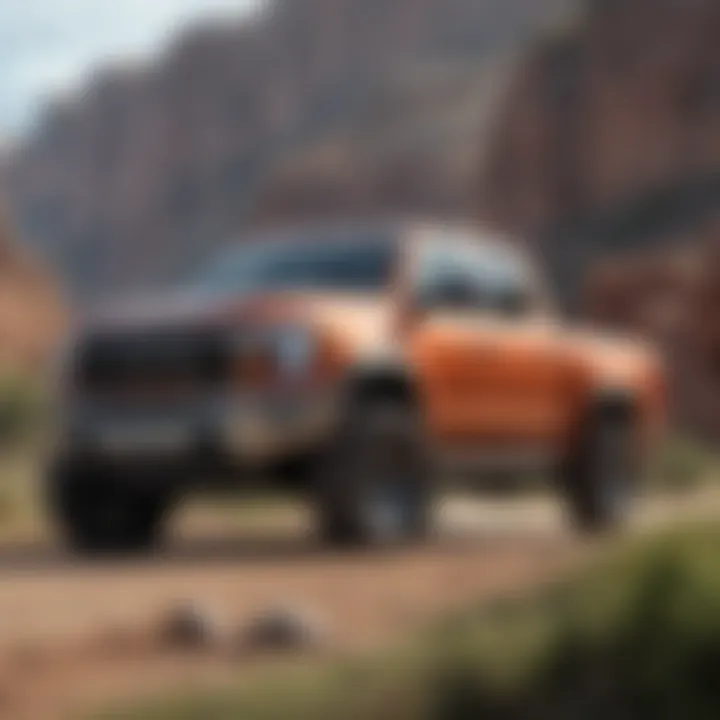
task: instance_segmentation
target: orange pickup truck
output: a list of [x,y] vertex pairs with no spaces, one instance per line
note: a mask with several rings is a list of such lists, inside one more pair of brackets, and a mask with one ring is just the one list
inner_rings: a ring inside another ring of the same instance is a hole
[[328,542],[381,544],[422,539],[427,534],[433,501],[445,480],[480,478],[488,472],[527,470],[551,478],[564,497],[575,525],[588,531],[614,527],[625,517],[648,455],[664,425],[664,373],[655,351],[641,343],[568,327],[558,319],[537,268],[519,248],[476,229],[439,223],[381,222],[311,227],[267,233],[224,251],[183,287],[148,298],[131,298],[96,311],[82,321],[62,361],[59,429],[46,481],[51,508],[75,548],[92,552],[149,549],[158,538],[163,519],[178,496],[207,484],[237,490],[258,477],[275,478],[307,494],[316,507],[321,534]]

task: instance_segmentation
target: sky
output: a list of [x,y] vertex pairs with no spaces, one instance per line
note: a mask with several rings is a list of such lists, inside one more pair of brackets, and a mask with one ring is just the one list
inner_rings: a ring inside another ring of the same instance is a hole
[[31,123],[44,97],[78,86],[89,70],[99,64],[140,59],[161,50],[164,42],[181,27],[197,19],[223,15],[238,17],[256,8],[263,0],[0,0],[0,140],[21,134]]

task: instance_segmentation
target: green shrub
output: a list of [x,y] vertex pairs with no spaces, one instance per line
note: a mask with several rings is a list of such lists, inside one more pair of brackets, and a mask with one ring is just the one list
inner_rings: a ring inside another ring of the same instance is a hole
[[554,718],[595,718],[618,717],[643,718],[710,718],[720,716],[720,686],[715,681],[720,654],[720,568],[716,562],[720,547],[720,531],[673,535],[543,597],[511,607],[504,616],[492,618],[485,614],[464,619],[461,624],[463,650],[452,642],[436,657],[433,678],[446,678],[448,666],[456,669],[434,691],[432,718],[496,717],[535,718],[549,713]]
[[676,490],[691,490],[709,479],[720,470],[717,453],[706,444],[699,440],[689,437],[677,437],[669,440],[659,451],[653,471],[655,485],[665,489]]
[[0,448],[5,448],[30,436],[39,426],[42,420],[43,410],[42,396],[36,384],[19,377],[6,375],[0,378]]

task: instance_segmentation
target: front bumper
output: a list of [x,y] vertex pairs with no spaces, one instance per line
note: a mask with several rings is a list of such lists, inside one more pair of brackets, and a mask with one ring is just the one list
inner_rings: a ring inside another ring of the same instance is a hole
[[64,461],[82,459],[116,465],[145,463],[202,470],[204,465],[221,465],[242,467],[270,465],[322,445],[330,436],[338,420],[338,403],[334,392],[310,392],[249,394],[220,398],[209,398],[191,403],[154,405],[150,404],[114,405],[106,403],[74,403],[59,424],[55,445],[55,458]]

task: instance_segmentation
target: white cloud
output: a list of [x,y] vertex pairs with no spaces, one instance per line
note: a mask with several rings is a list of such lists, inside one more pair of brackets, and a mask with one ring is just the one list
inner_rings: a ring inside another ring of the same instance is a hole
[[21,131],[32,115],[43,96],[79,82],[85,73],[96,64],[121,57],[134,57],[155,52],[177,28],[197,19],[220,13],[239,16],[259,4],[263,0],[0,0],[0,131]]

